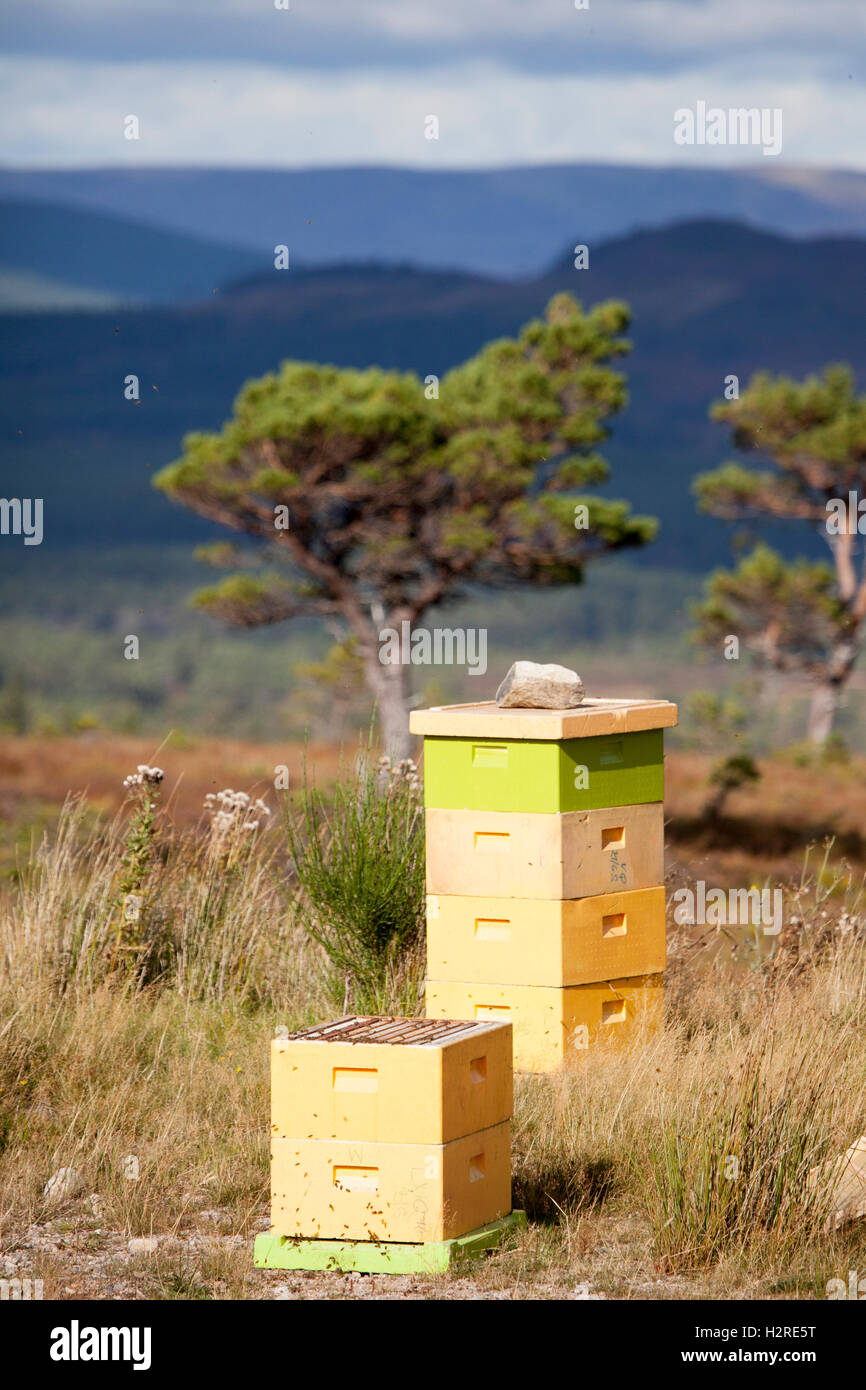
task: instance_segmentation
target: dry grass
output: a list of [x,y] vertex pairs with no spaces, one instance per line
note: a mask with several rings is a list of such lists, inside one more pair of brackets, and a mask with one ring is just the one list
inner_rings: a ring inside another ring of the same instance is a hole
[[738,989],[734,1000],[716,971],[694,982],[684,1014],[670,1013],[664,1033],[641,1047],[596,1054],[547,1082],[524,1078],[519,1103],[517,1191],[540,1219],[579,1220],[626,1198],[652,1228],[654,1256],[663,1270],[707,1270],[726,1261],[755,1276],[795,1267],[804,1249],[826,1250],[823,1229],[828,1213],[828,1193],[808,1184],[808,1171],[829,1154],[840,1153],[866,1125],[866,1100],[861,1082],[866,1071],[866,1000],[862,944],[845,943],[801,989]]
[[682,864],[689,878],[699,876],[723,886],[734,886],[770,875],[777,882],[799,877],[804,846],[834,838],[836,856],[866,871],[866,760],[857,756],[844,763],[802,762],[783,754],[759,761],[761,779],[758,784],[733,792],[725,806],[723,820],[714,827],[702,816],[708,793],[707,777],[712,758],[700,753],[674,752],[665,757],[665,813],[668,830],[669,865]]
[[91,815],[113,816],[123,807],[122,774],[142,763],[158,763],[166,772],[166,782],[172,788],[166,812],[176,829],[186,829],[201,823],[204,796],[228,786],[241,787],[259,797],[274,787],[274,768],[283,764],[288,770],[290,788],[302,784],[305,764],[323,785],[338,776],[342,754],[336,745],[290,743],[258,744],[233,740],[178,738],[171,736],[161,742],[134,736],[89,733],[74,737],[49,738],[0,736],[0,872],[13,872],[17,862],[29,860],[33,845],[45,828],[53,829],[67,795],[84,796]]
[[[552,1078],[517,1077],[514,1134],[514,1198],[531,1215],[530,1229],[480,1265],[439,1279],[394,1281],[253,1271],[251,1236],[267,1225],[268,1040],[278,1025],[296,1027],[332,1012],[321,953],[295,921],[278,844],[259,839],[235,867],[209,857],[206,845],[175,832],[156,860],[148,890],[154,934],[173,943],[167,966],[145,987],[112,960],[120,841],[77,808],[37,851],[20,883],[8,883],[0,908],[0,1271],[46,1279],[46,1297],[274,1297],[537,1298],[594,1295],[645,1298],[822,1296],[827,1280],[866,1266],[866,1222],[834,1233],[825,1228],[829,1193],[808,1183],[808,1170],[844,1150],[866,1127],[866,953],[855,888],[801,897],[802,924],[780,939],[776,966],[711,964],[689,949],[672,955],[665,1032],[645,1044],[578,1054],[574,1066]],[[43,1197],[45,1181],[62,1165],[79,1170],[83,1190],[58,1204]],[[159,1235],[155,1253],[130,1254],[129,1238]]]
[[263,744],[212,738],[168,737],[161,742],[127,735],[88,733],[73,737],[44,738],[0,736],[0,776],[5,800],[0,809],[10,819],[15,799],[62,803],[69,791],[86,793],[91,806],[112,815],[124,802],[118,772],[140,764],[158,762],[166,771],[172,790],[170,809],[176,825],[184,825],[199,820],[204,794],[237,783],[257,793],[272,786],[275,765],[287,765],[292,786],[302,781],[305,760],[323,781],[338,775],[341,751],[335,744],[311,744],[306,747],[296,742]]

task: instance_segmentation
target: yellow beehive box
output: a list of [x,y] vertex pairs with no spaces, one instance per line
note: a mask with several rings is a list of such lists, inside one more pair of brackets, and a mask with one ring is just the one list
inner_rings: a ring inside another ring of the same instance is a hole
[[485,812],[428,808],[426,815],[427,891],[438,895],[562,899],[592,896],[659,885],[664,880],[663,805],[654,803],[561,813]]
[[619,893],[561,900],[427,895],[427,971],[432,980],[565,987],[607,980],[664,972],[666,961],[665,891],[660,886]]
[[428,1016],[463,1014],[469,1018],[511,1022],[514,1030],[514,1064],[516,1071],[549,1072],[588,1049],[614,1041],[651,1037],[663,1022],[663,976],[655,975],[613,980],[566,988],[428,981],[426,989],[426,1008]]
[[360,1143],[330,1140],[273,1139],[271,1171],[272,1194],[271,1218],[274,1234],[307,1239],[409,1242],[418,1243],[455,1239],[511,1212],[510,1121],[440,1145],[392,1143]]
[[274,1137],[301,1140],[338,1139],[346,1141],[441,1145],[508,1120],[513,1113],[512,1042],[509,1027],[487,1022],[350,1016],[271,1043],[271,1130]]

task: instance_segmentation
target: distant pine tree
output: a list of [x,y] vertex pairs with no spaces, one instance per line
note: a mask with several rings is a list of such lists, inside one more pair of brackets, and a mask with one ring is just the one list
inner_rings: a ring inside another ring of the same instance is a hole
[[806,675],[815,683],[808,737],[822,747],[831,734],[840,696],[855,669],[866,616],[866,564],[858,538],[857,499],[866,499],[866,397],[855,395],[851,369],[837,364],[801,383],[763,373],[756,375],[740,398],[716,404],[712,417],[732,424],[735,447],[765,455],[776,469],[760,470],[733,462],[698,477],[695,484],[700,509],[726,519],[795,520],[819,528],[829,546],[833,565],[801,559],[790,563],[763,543],[742,559],[734,571],[718,570],[707,583],[704,602],[696,608],[698,639],[711,647],[733,634],[763,663],[779,671]]

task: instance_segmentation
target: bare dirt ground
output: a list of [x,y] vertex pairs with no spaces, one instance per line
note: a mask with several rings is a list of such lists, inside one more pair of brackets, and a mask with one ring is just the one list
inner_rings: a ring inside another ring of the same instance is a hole
[[[229,1210],[206,1209],[177,1234],[133,1240],[107,1228],[81,1202],[64,1216],[4,1233],[0,1277],[42,1279],[45,1300],[247,1299],[264,1300],[346,1299],[399,1300],[600,1300],[609,1299],[676,1300],[706,1298],[809,1297],[811,1289],[784,1288],[784,1281],[732,1279],[722,1271],[697,1277],[666,1273],[654,1266],[648,1256],[649,1235],[627,1216],[597,1218],[565,1233],[534,1227],[511,1238],[507,1249],[487,1254],[445,1275],[425,1277],[259,1270],[253,1267],[253,1236],[226,1233],[236,1218]],[[268,1212],[264,1207],[252,1223],[254,1230],[268,1229]]]

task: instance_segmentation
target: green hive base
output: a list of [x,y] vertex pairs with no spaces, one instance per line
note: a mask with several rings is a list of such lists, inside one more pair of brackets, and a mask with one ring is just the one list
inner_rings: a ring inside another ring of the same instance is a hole
[[498,1245],[510,1231],[527,1226],[524,1211],[515,1211],[506,1216],[455,1239],[421,1244],[303,1239],[288,1237],[273,1233],[260,1233],[255,1240],[254,1263],[256,1267],[274,1269],[395,1274],[393,1275],[445,1273],[452,1264],[479,1254]]

